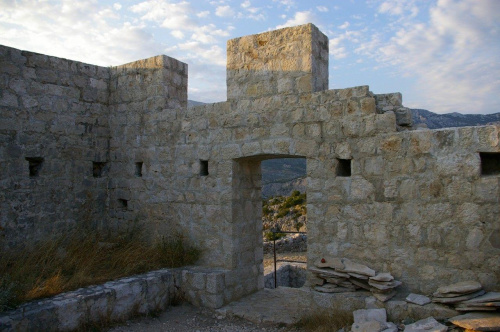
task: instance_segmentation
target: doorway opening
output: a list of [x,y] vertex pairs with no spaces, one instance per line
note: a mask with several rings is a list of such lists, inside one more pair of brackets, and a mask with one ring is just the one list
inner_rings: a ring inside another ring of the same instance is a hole
[[262,209],[263,262],[264,270],[264,287],[269,288],[275,288],[275,286],[296,287],[302,287],[305,281],[307,256],[307,209],[306,176],[306,158],[274,158],[261,161],[261,165],[262,183],[261,181]]

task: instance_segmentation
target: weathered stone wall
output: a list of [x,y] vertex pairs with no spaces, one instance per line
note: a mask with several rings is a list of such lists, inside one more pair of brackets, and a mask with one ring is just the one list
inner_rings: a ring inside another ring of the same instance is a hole
[[[419,292],[430,293],[443,283],[467,280],[478,280],[489,290],[498,287],[500,266],[498,241],[499,185],[499,176],[481,176],[479,151],[490,152],[499,152],[499,128],[494,126],[446,129],[434,131],[426,130],[384,134],[371,137],[356,137],[355,132],[341,140],[352,161],[352,175],[348,177],[337,177],[333,171],[316,175],[308,191],[308,258],[310,263],[324,255],[344,257],[363,263],[379,271],[388,271],[404,283],[403,289]],[[328,158],[330,164],[336,156]]]
[[[2,116],[10,122],[2,122],[2,164],[11,165],[2,180],[2,226],[9,235],[21,234],[26,217],[35,217],[42,233],[53,219],[58,222],[83,220],[77,209],[90,202],[96,213],[111,229],[120,230],[141,222],[152,237],[183,232],[203,250],[199,264],[206,269],[186,274],[186,282],[206,282],[211,269],[224,272],[217,282],[225,291],[211,298],[212,303],[226,303],[263,287],[261,203],[261,161],[269,158],[298,157],[307,159],[308,229],[308,259],[310,263],[324,255],[345,257],[381,271],[388,271],[405,285],[402,291],[431,292],[445,281],[478,280],[489,290],[497,286],[500,279],[499,175],[481,176],[479,152],[500,152],[499,127],[494,126],[413,132],[399,94],[373,95],[367,86],[325,91],[327,84],[327,40],[313,25],[307,25],[234,40],[228,43],[228,101],[185,109],[187,66],[169,57],[160,56],[109,69],[75,63],[74,78],[89,72],[83,87],[75,88],[58,74],[56,84],[30,78],[21,78],[40,89],[26,92],[15,83],[28,67],[20,51],[3,48],[7,65],[2,65]],[[61,130],[71,132],[53,141],[52,124],[59,122],[59,114],[46,119],[35,138],[55,143],[47,155],[44,162],[63,151],[70,157],[58,158],[56,162],[72,166],[56,179],[54,170],[50,181],[64,180],[62,204],[51,202],[51,187],[38,186],[44,175],[32,180],[28,174],[24,143],[31,133],[23,99],[33,100],[33,118],[43,110],[47,96],[68,101],[67,117],[94,119],[98,108],[106,116],[92,120],[92,130],[72,119]],[[92,178],[92,161],[102,162],[108,178]],[[90,188],[102,194],[97,203],[86,197]],[[204,295],[195,291],[188,297],[197,304]],[[73,69],[73,62],[47,57],[49,63],[61,61]],[[286,63],[290,70],[280,67],[281,60],[299,58]],[[101,132],[110,143],[101,148]],[[33,204],[29,196],[37,194],[40,200]],[[48,221],[52,205],[58,212]],[[25,229],[34,234],[34,221]],[[105,123],[101,131],[94,129]]]
[[94,162],[107,162],[110,136],[108,121],[108,101],[109,69],[101,67],[0,46],[0,165],[0,241],[7,247],[31,244],[45,237],[72,229],[77,223],[96,228],[107,221],[107,167],[103,167],[101,177],[94,177]]
[[172,221],[170,204],[174,199],[176,185],[171,182],[176,180],[175,153],[175,145],[180,125],[176,109],[187,106],[187,64],[166,56],[158,56],[111,68],[110,86],[109,119],[111,135],[110,150],[110,216],[109,223],[112,230],[129,229],[133,227],[142,226],[146,223],[157,226],[153,235],[171,235],[172,229],[164,227]]

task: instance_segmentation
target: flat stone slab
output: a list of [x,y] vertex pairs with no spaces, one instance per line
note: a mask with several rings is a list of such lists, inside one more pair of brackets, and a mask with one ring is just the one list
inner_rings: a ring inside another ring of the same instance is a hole
[[446,286],[441,287],[437,289],[436,293],[436,296],[439,296],[439,294],[446,294],[450,293],[459,294],[467,294],[471,293],[476,292],[482,289],[482,285],[478,282],[474,281],[463,281],[465,282],[461,282]]
[[340,286],[336,287],[325,287],[325,285],[323,286],[318,286],[314,287],[314,290],[324,293],[337,293],[354,292],[355,290],[355,288],[351,288],[341,287]]
[[391,291],[382,293],[372,291],[373,296],[378,300],[382,302],[385,302],[393,298],[397,293],[396,291],[392,290]]
[[385,282],[389,282],[394,280],[394,277],[389,273],[378,273],[376,276],[372,277],[370,277],[370,280]]
[[354,262],[346,258],[343,258],[342,261],[344,265],[344,269],[338,269],[342,272],[345,272],[350,273],[348,272],[364,275],[371,277],[374,277],[376,274],[374,270],[370,268],[365,265]]
[[406,297],[406,301],[412,303],[423,306],[424,305],[431,303],[431,299],[428,297],[423,295],[411,293]]
[[464,301],[463,304],[481,303],[488,302],[496,302],[500,301],[500,292],[489,292],[481,296],[474,298],[470,300]]
[[369,322],[357,323],[353,323],[351,327],[351,332],[380,332],[384,330],[385,330],[385,324],[381,323],[377,321],[367,321]]
[[480,290],[480,291],[473,293],[461,296],[455,297],[433,297],[432,302],[442,303],[449,304],[457,303],[471,299],[482,295],[485,294],[485,290]]
[[449,319],[453,324],[463,328],[475,331],[500,331],[500,313],[469,313],[457,316]]
[[337,257],[335,257],[325,256],[315,261],[314,265],[319,268],[323,268],[327,267],[329,268],[341,270],[344,268],[344,264],[343,264],[341,259]]
[[416,322],[405,327],[404,332],[445,332],[449,329],[446,326],[441,324],[432,317],[428,317],[430,318],[423,319]]
[[369,280],[368,284],[373,287],[380,290],[389,290],[397,287],[401,285],[402,283],[401,281],[395,280],[388,282],[383,282],[371,280]]

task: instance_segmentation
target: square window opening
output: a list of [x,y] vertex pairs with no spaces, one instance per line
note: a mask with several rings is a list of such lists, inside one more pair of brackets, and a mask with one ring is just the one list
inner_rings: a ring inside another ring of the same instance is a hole
[[500,153],[479,152],[481,153],[479,153],[481,164],[481,175],[483,176],[496,175],[500,175]]
[[95,178],[99,178],[105,175],[106,171],[106,162],[93,162],[93,177]]
[[25,159],[28,161],[29,165],[28,164],[29,170],[29,176],[32,177],[38,177],[43,164],[44,158],[40,157],[26,157]]
[[209,175],[208,164],[208,160],[200,160],[200,176],[207,176]]
[[136,162],[135,165],[135,176],[138,177],[142,177],[143,175],[142,171],[143,167],[143,162]]
[[123,209],[125,209],[125,211],[128,207],[128,200],[124,199],[118,199],[119,206]]
[[336,175],[342,177],[350,177],[351,175],[351,159],[337,159],[338,163],[337,168]]

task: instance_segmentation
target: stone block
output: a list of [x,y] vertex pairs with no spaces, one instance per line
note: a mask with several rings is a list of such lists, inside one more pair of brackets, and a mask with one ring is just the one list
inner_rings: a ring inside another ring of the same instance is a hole
[[213,294],[219,294],[224,291],[225,285],[225,274],[221,272],[213,272],[215,273],[211,273],[207,274],[206,279],[206,289],[208,293]]

